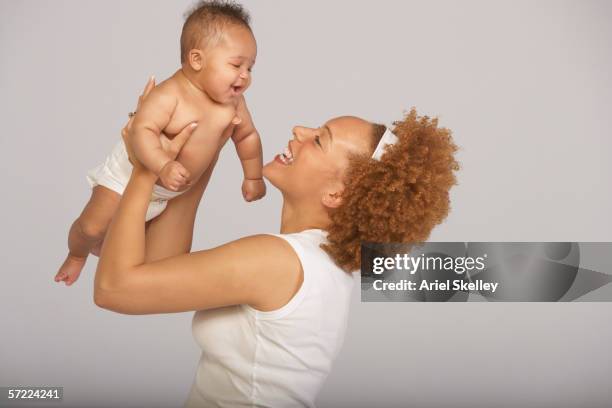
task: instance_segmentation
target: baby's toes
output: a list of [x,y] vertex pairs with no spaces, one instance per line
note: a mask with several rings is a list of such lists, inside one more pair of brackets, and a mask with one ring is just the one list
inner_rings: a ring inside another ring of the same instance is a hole
[[78,276],[70,276],[65,280],[65,284],[68,286],[72,285],[78,278]]
[[71,256],[69,255],[64,262],[55,278],[57,282],[63,281],[67,283],[71,280],[73,281],[77,279],[81,272],[86,262],[86,258],[82,258]]

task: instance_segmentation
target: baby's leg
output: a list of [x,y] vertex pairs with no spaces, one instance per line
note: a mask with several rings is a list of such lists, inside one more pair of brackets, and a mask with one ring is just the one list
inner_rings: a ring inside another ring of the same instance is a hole
[[93,188],[91,197],[80,216],[71,226],[68,239],[69,253],[67,257],[55,277],[56,282],[64,281],[69,286],[78,279],[90,251],[98,246],[104,238],[106,231],[111,220],[118,207],[121,196],[117,193],[103,186],[97,186]]

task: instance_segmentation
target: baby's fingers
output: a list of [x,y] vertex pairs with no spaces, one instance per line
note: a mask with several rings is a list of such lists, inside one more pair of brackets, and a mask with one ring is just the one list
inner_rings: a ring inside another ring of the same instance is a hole
[[175,163],[177,164],[173,167],[172,172],[172,179],[177,182],[184,184],[186,183],[188,178],[190,177],[190,173],[183,165],[178,162]]
[[187,184],[187,178],[186,178],[181,175],[177,175],[176,177],[172,177],[170,182],[169,183],[169,188],[173,191],[177,191],[183,186]]
[[186,180],[190,178],[190,173],[185,167],[181,166],[177,168],[177,173],[179,177],[179,179],[186,182]]

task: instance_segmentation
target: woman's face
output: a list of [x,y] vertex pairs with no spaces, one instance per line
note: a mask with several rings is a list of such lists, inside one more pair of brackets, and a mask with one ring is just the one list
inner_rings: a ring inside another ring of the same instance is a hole
[[325,195],[342,190],[342,179],[349,163],[348,159],[351,154],[360,154],[367,155],[371,154],[371,139],[372,124],[359,118],[353,117],[339,117],[328,121],[323,125],[317,128],[312,128],[297,126],[293,128],[293,137],[288,143],[287,147],[270,162],[265,165],[263,171],[264,176],[287,197],[304,200],[315,200],[320,202]]

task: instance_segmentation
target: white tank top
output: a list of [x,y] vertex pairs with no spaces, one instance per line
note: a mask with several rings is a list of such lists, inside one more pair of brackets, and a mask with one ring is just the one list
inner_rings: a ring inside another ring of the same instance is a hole
[[287,241],[292,247],[301,261],[304,275],[302,285],[290,301],[280,309],[263,312],[246,305],[240,305],[196,312],[193,319],[192,329],[195,339],[202,351],[194,381],[185,408],[206,407],[314,407],[314,401],[344,340],[354,276],[341,270],[319,246],[326,239],[325,231],[312,229],[297,233],[275,235]]

